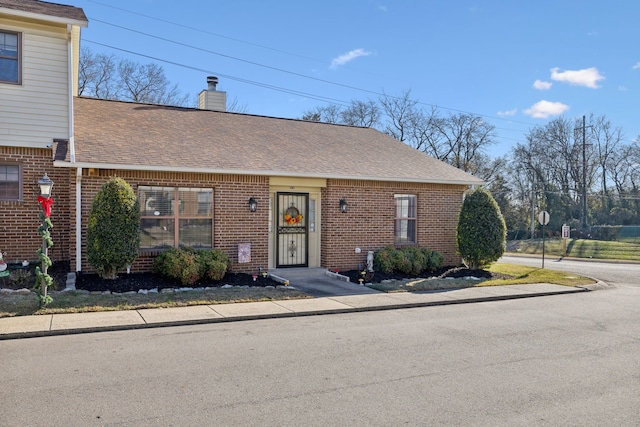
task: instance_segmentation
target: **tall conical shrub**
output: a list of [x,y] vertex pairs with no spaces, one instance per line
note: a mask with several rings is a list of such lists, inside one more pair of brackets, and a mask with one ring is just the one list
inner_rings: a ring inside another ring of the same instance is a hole
[[457,229],[457,241],[458,251],[468,268],[475,269],[481,268],[499,259],[504,254],[506,239],[506,225],[497,203],[488,191],[479,188],[466,196],[461,208]]
[[89,262],[103,279],[116,279],[118,271],[131,264],[138,257],[139,243],[139,231],[140,217],[139,204],[132,188],[126,181],[120,178],[112,178],[104,184],[94,199],[89,214],[87,230],[87,256]]

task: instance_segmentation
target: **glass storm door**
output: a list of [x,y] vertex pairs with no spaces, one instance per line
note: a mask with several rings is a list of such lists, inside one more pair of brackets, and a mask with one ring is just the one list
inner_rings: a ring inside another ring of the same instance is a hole
[[277,220],[277,254],[276,267],[308,267],[308,220],[307,216],[309,195],[305,193],[278,193],[276,210]]

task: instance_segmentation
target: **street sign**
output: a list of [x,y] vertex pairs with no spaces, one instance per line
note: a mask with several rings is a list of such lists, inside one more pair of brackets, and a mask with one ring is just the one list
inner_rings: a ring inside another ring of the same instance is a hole
[[570,226],[569,226],[565,224],[565,225],[562,226],[562,238],[565,239],[569,239],[570,237]]
[[540,224],[543,225],[547,225],[549,222],[550,217],[548,212],[546,211],[541,211],[539,214],[538,219]]

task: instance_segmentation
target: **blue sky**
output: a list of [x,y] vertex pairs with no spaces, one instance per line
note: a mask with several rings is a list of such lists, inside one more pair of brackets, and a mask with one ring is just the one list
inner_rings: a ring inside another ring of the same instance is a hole
[[328,0],[322,2],[238,0],[57,0],[84,9],[90,24],[83,32],[83,45],[96,53],[110,53],[142,63],[157,62],[164,67],[167,77],[195,100],[198,92],[206,88],[207,75],[219,76],[218,90],[226,91],[228,100],[246,108],[246,113],[299,119],[304,112],[329,102],[346,105],[352,100],[376,99],[382,94],[399,95],[407,89],[426,111],[436,105],[443,114],[465,112],[480,115],[497,128],[498,142],[488,153],[493,156],[506,154],[531,129],[561,115],[571,119],[585,114],[606,115],[613,124],[623,129],[627,143],[640,136],[640,48],[639,3],[631,1],[557,0],[520,1]]

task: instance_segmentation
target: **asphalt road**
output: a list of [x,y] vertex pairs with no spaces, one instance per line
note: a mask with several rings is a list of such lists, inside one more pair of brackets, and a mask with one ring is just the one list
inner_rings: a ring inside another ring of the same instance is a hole
[[[640,286],[640,263],[606,262],[590,260],[573,260],[561,259],[554,257],[545,257],[545,268],[575,273],[585,276],[594,278],[615,286]],[[504,256],[500,260],[500,262],[541,267],[541,258]]]
[[338,315],[318,316],[14,340],[0,342],[0,426],[320,426],[471,425],[475,426],[520,425],[632,426],[640,423],[640,287],[623,286],[601,291],[526,299]]

